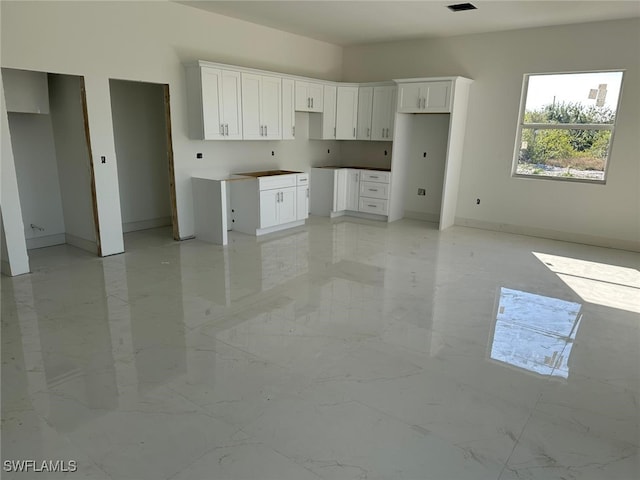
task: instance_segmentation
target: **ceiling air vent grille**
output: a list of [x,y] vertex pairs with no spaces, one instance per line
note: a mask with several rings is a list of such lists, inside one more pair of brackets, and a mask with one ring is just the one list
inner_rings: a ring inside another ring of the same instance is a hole
[[456,4],[448,5],[447,8],[454,12],[457,12],[471,10],[477,9],[477,7],[470,3],[459,3],[461,4]]

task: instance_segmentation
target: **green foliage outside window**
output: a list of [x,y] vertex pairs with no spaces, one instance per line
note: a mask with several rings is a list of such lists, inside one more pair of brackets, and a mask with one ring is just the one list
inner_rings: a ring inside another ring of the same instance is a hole
[[615,120],[615,112],[607,107],[586,106],[580,103],[564,103],[550,104],[536,110],[525,112],[519,163],[571,168],[579,170],[603,170],[607,156],[611,134],[610,130],[577,129],[529,128],[525,124],[604,124],[613,125]]

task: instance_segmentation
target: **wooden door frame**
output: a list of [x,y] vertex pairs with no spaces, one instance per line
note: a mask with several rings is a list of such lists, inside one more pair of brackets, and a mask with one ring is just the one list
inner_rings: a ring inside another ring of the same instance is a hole
[[171,113],[170,108],[170,92],[168,84],[162,84],[163,90],[166,138],[166,146],[168,165],[169,191],[170,193],[171,215],[173,239],[177,241],[181,240],[179,231],[177,203],[175,184],[175,175],[174,158],[172,140]]
[[97,255],[101,257],[102,253],[100,231],[100,224],[98,214],[98,207],[94,165],[91,144],[91,142],[86,95],[85,82],[84,76],[79,76],[81,87],[80,89],[85,137],[88,153],[90,171],[92,204],[92,208],[94,221],[94,228],[96,240]]

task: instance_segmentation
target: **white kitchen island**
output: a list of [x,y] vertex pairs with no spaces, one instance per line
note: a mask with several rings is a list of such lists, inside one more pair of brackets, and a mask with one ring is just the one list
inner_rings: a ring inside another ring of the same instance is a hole
[[227,245],[227,231],[231,230],[258,236],[286,229],[304,225],[309,212],[309,174],[302,172],[279,170],[242,173],[223,178],[201,173],[192,177],[196,238],[209,242],[223,245]]

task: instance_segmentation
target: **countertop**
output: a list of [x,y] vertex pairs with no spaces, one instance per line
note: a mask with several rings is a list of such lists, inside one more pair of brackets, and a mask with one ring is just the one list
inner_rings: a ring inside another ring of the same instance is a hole
[[391,172],[391,168],[373,167],[364,166],[346,165],[341,165],[339,166],[326,166],[314,167],[314,168],[337,169],[342,169],[346,168],[353,169],[367,170],[380,171]]
[[295,171],[281,170],[268,170],[266,171],[250,172],[233,174],[246,177],[256,177],[254,178],[260,177],[280,175],[295,174],[302,174],[306,172]]

